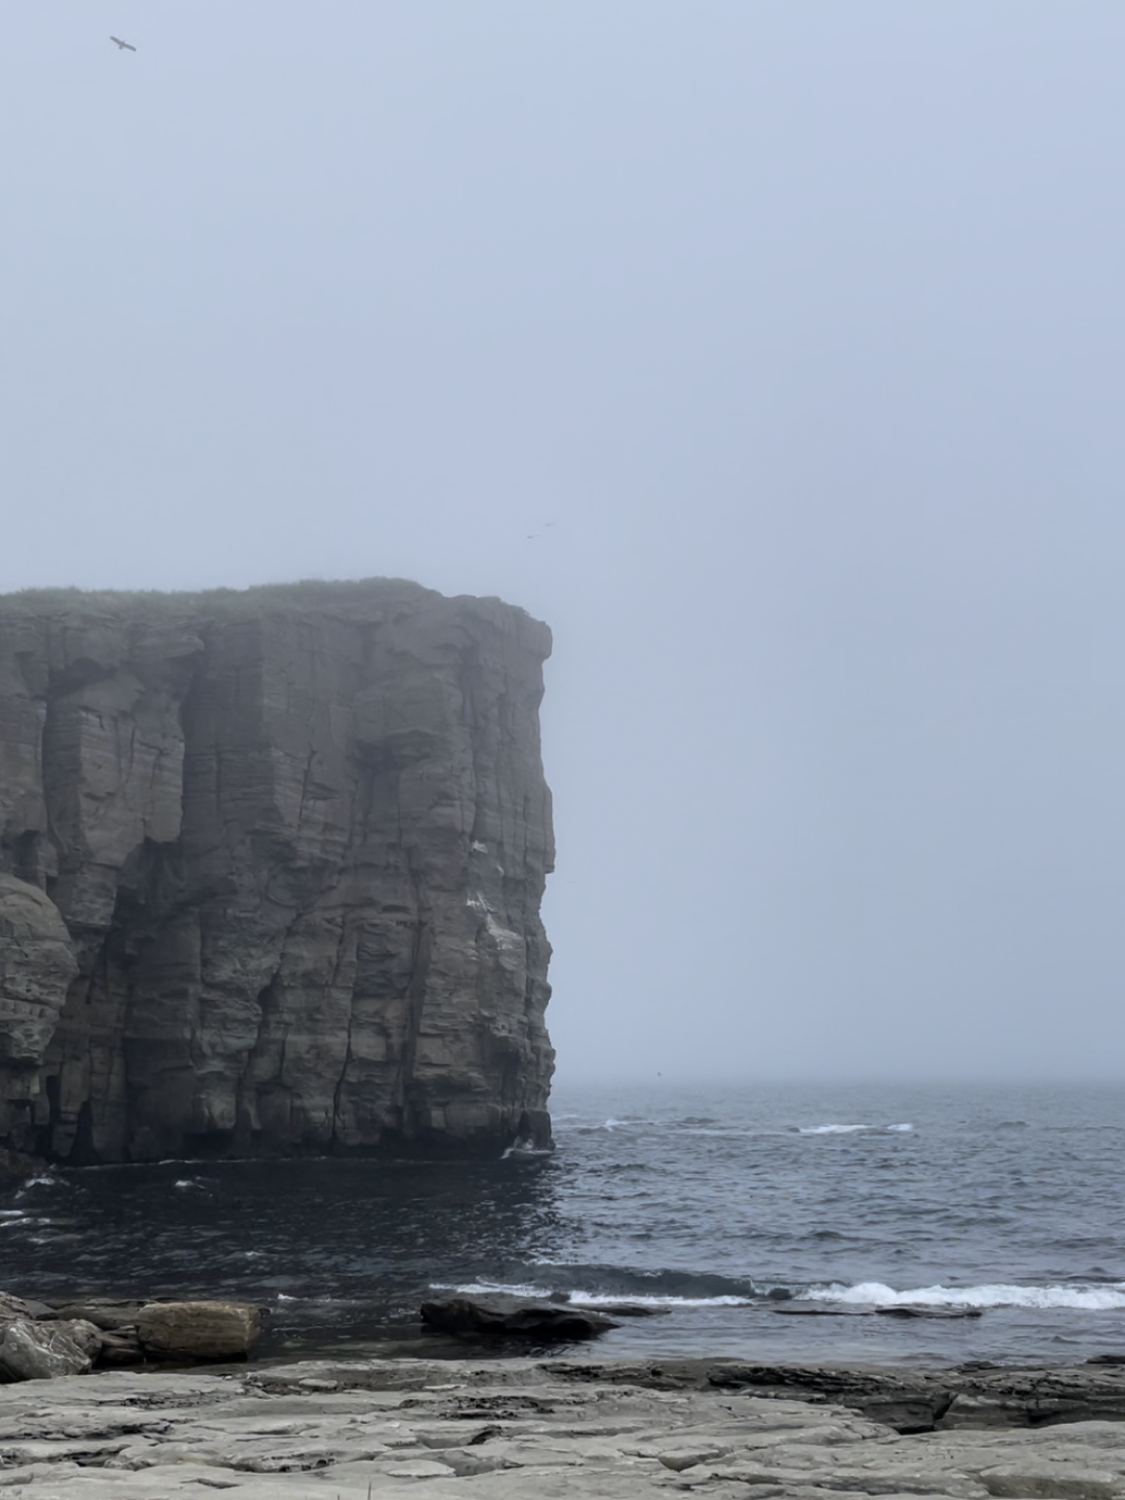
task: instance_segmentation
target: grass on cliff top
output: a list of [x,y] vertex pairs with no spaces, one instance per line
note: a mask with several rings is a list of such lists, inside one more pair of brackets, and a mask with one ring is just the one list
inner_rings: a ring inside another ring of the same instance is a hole
[[278,608],[362,604],[376,597],[408,596],[414,598],[433,593],[420,584],[400,578],[369,578],[358,580],[329,581],[313,579],[251,587],[243,590],[224,588],[199,591],[92,591],[72,587],[28,589],[0,595],[0,614],[66,614],[91,613],[124,616],[176,616],[191,612],[230,617],[250,617]]

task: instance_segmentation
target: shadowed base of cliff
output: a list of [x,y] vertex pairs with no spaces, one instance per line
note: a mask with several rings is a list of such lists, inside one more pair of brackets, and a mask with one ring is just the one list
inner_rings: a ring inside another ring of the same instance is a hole
[[[262,1135],[236,1131],[186,1133],[182,1142],[182,1161],[204,1163],[243,1161],[278,1162],[332,1158],[344,1161],[391,1161],[408,1162],[487,1161],[506,1157],[531,1158],[550,1156],[555,1148],[549,1111],[525,1111],[513,1126],[461,1135],[439,1130],[383,1130],[375,1143],[355,1145],[332,1139],[280,1144]],[[13,1165],[5,1179],[0,1159],[0,1182],[18,1180],[41,1169],[45,1160],[12,1152]],[[169,1158],[163,1153],[138,1149],[129,1158],[134,1163],[156,1163]],[[93,1155],[89,1160],[75,1150],[66,1164],[80,1167],[112,1164]]]

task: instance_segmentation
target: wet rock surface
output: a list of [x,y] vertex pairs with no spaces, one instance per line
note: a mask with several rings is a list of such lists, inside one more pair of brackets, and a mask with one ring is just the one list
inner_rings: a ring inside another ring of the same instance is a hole
[[252,1304],[220,1300],[168,1301],[70,1301],[56,1305],[26,1301],[0,1292],[0,1381],[45,1380],[107,1367],[171,1363],[179,1365],[247,1359],[261,1335],[261,1310]]
[[449,599],[406,582],[380,580],[182,596],[47,593],[0,597],[0,1151],[11,1165],[28,1156],[87,1163],[183,1156],[404,1149],[499,1151],[520,1139],[549,1144],[546,1098],[554,1059],[544,1025],[548,952],[538,907],[553,856],[550,803],[539,756],[538,711],[548,629],[499,600]]
[[532,1301],[509,1295],[496,1294],[485,1297],[458,1296],[427,1301],[421,1307],[421,1319],[432,1328],[458,1335],[496,1337],[522,1336],[542,1341],[588,1339],[620,1325],[603,1312],[573,1306],[566,1302]]
[[[1114,1500],[1125,1491],[1125,1423],[1104,1418],[1033,1427],[964,1426],[908,1435],[816,1393],[804,1400],[716,1383],[719,1368],[704,1361],[681,1361],[675,1368],[506,1360],[488,1362],[403,1360],[305,1363],[234,1374],[105,1374],[0,1388],[0,1486],[32,1500],[64,1495],[99,1500],[162,1500],[220,1490],[247,1500],[281,1497],[450,1497],[641,1497],[688,1491],[717,1496],[837,1500],[842,1496],[1059,1497],[1068,1500]],[[1048,1372],[1007,1371],[1007,1382],[1043,1380]],[[1057,1383],[1091,1375],[1074,1369],[1050,1372]],[[910,1373],[954,1382],[956,1371]],[[870,1371],[868,1379],[896,1377],[904,1372]]]

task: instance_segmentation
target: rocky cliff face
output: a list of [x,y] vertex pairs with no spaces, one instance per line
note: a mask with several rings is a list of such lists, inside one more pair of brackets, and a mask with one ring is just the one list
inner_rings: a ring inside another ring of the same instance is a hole
[[476,1148],[495,1151],[524,1135],[543,1145],[550,1136],[546,1104],[553,1056],[544,1026],[549,949],[537,911],[553,855],[550,802],[540,763],[537,715],[549,630],[497,600],[448,599],[408,583],[378,581],[186,596],[33,594],[0,598],[0,1145],[87,1163],[201,1152]]

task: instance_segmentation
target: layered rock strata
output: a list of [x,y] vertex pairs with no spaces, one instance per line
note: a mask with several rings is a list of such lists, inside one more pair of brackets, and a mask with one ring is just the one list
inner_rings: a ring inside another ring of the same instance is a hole
[[282,1153],[304,1150],[501,1149],[521,1137],[548,1142],[547,1096],[553,1057],[544,1024],[549,950],[538,909],[553,853],[549,794],[541,770],[537,713],[550,637],[545,626],[497,600],[443,597],[409,583],[381,580],[194,595],[27,594],[0,600],[0,1146],[83,1163],[195,1153]]
[[251,1372],[110,1373],[0,1387],[0,1465],[4,1485],[27,1500],[176,1500],[220,1489],[234,1500],[307,1500],[315,1494],[347,1500],[530,1500],[657,1500],[689,1492],[722,1500],[859,1500],[916,1497],[1117,1500],[1125,1491],[1123,1423],[1101,1419],[1006,1430],[993,1424],[904,1435],[837,1402],[816,1403],[668,1382],[637,1368],[593,1383],[586,1367],[504,1360],[484,1362],[385,1360],[297,1363]]

